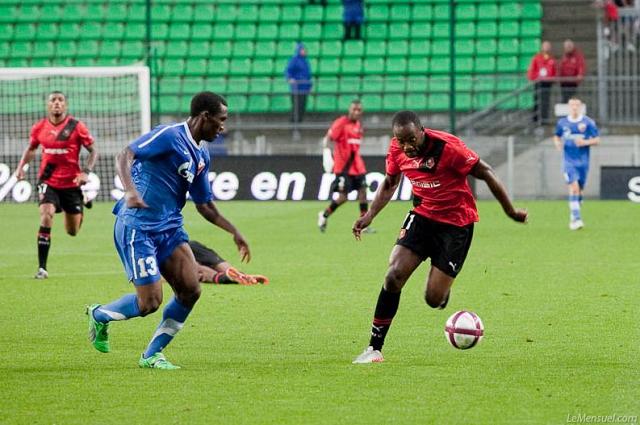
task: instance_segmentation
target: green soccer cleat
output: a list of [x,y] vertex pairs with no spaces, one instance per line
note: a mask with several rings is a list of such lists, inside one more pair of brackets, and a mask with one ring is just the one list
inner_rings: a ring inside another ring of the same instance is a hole
[[161,352],[159,352],[145,359],[142,354],[139,360],[139,368],[150,368],[166,370],[173,370],[180,369],[180,366],[173,365],[171,362],[169,362]]
[[96,321],[93,315],[93,311],[98,308],[101,304],[93,304],[87,307],[86,313],[89,319],[89,339],[95,349],[106,354],[110,351],[108,336],[108,331],[109,323],[103,323]]

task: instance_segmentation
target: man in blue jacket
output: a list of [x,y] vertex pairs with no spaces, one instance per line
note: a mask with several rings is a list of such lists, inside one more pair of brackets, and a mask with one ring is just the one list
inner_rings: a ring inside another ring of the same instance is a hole
[[344,34],[344,40],[355,39],[361,39],[361,26],[364,20],[364,4],[363,0],[343,0],[343,12]]
[[295,123],[302,122],[306,107],[306,100],[312,86],[310,65],[307,59],[307,52],[302,42],[297,42],[295,53],[288,62],[285,72],[285,76],[290,86],[292,102],[292,114],[291,121]]

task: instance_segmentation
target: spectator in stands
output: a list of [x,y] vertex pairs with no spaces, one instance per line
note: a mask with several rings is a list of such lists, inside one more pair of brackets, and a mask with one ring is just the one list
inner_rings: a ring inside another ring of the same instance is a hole
[[527,78],[531,81],[535,82],[535,97],[533,113],[533,121],[541,125],[549,120],[549,112],[550,94],[553,81],[556,76],[556,61],[551,52],[551,43],[548,41],[543,41],[540,52],[533,57],[527,72]]
[[302,42],[297,42],[294,55],[290,59],[285,70],[285,76],[290,86],[292,102],[292,111],[291,122],[296,123],[302,122],[306,108],[306,100],[312,86],[312,77],[310,65],[307,56],[306,50]]
[[585,62],[584,57],[580,50],[576,48],[574,42],[568,39],[563,42],[564,53],[560,63],[559,72],[562,103],[567,103],[569,99],[576,95],[578,85],[582,82],[585,74]]
[[327,6],[328,2],[328,0],[317,0],[319,1],[313,0],[309,0],[309,4],[316,4],[316,2],[320,3],[320,5],[325,6]]
[[342,0],[343,6],[344,39],[344,40],[355,39],[361,39],[361,26],[364,20],[364,0]]

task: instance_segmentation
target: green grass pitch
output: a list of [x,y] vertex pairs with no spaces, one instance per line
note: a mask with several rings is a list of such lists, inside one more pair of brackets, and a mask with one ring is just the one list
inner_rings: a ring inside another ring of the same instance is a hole
[[[352,365],[351,360],[367,346],[371,318],[391,248],[409,204],[390,204],[373,224],[378,231],[356,243],[349,232],[357,213],[357,202],[346,203],[330,220],[326,235],[316,229],[316,213],[326,204],[316,202],[282,203],[234,202],[218,204],[222,212],[238,226],[251,244],[254,259],[243,270],[269,275],[272,283],[267,287],[204,286],[203,295],[182,331],[165,351],[169,359],[184,368],[178,372],[139,370],[137,361],[159,321],[160,313],[111,326],[111,354],[98,353],[88,344],[84,304],[110,301],[132,290],[126,280],[112,242],[110,204],[100,204],[87,212],[83,229],[76,239],[64,234],[62,216],[55,217],[48,281],[32,280],[37,265],[35,239],[39,216],[35,205],[0,205],[0,424],[299,424],[565,424],[569,415],[640,415],[640,375],[638,362],[640,279],[638,206],[628,202],[586,201],[583,210],[585,230],[569,232],[566,202],[519,202],[530,210],[530,223],[523,227],[509,220],[494,202],[479,202],[481,219],[465,267],[456,282],[446,311],[430,310],[422,300],[426,265],[417,270],[404,290],[399,311],[388,336],[384,364]],[[485,321],[485,339],[471,351],[457,351],[448,345],[442,332],[446,318],[458,309],[472,309]],[[237,266],[239,258],[229,235],[209,225],[187,204],[185,224],[190,236],[214,247]],[[171,290],[165,285],[165,302]]]

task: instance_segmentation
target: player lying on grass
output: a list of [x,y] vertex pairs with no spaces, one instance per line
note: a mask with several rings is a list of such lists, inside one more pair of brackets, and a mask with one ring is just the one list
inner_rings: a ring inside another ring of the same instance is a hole
[[431,258],[431,268],[428,275],[425,292],[425,301],[430,307],[444,309],[448,302],[451,288],[464,263],[472,240],[474,224],[478,219],[475,201],[467,180],[468,174],[485,182],[508,216],[515,221],[523,223],[527,221],[527,211],[513,206],[504,187],[488,164],[483,161],[456,136],[440,131],[423,128],[416,113],[409,111],[400,111],[392,118],[393,135],[386,158],[386,175],[376,194],[369,211],[353,224],[353,233],[358,241],[364,229],[370,225],[376,215],[388,204],[401,181],[404,174],[411,182],[415,208],[408,213],[401,228],[396,244],[390,255],[389,265],[375,309],[369,346],[353,363],[371,363],[384,361],[381,351],[387,333],[398,309],[402,289],[411,275],[424,260]]
[[229,263],[223,259],[213,250],[198,241],[190,240],[189,245],[193,251],[196,262],[198,263],[197,267],[199,279],[201,283],[226,284],[237,284],[244,285],[269,284],[269,279],[262,275],[256,275],[246,274],[236,269]]

